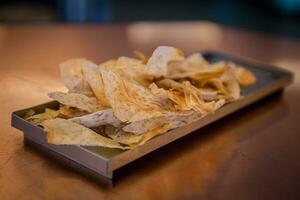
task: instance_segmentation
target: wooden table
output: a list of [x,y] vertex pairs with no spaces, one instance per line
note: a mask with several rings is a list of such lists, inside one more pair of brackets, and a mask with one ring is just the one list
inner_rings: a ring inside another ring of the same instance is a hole
[[[20,24],[0,25],[0,136],[0,199],[111,199],[197,199],[202,198],[209,199],[300,199],[300,65],[300,41],[220,26],[209,22],[194,22],[190,23],[139,23],[111,25],[90,24],[86,25],[40,24],[24,25]],[[243,110],[179,140],[133,163],[121,170],[113,185],[108,187],[90,180],[49,159],[31,148],[24,146],[21,132],[10,127],[10,115],[12,111],[31,106],[48,101],[47,91],[65,90],[59,76],[58,63],[72,57],[85,57],[99,63],[107,59],[123,55],[131,56],[131,50],[140,50],[149,55],[155,47],[162,44],[180,47],[187,53],[204,49],[219,50],[233,55],[249,57],[284,67],[295,73],[294,84],[287,88],[282,96],[274,96]]]

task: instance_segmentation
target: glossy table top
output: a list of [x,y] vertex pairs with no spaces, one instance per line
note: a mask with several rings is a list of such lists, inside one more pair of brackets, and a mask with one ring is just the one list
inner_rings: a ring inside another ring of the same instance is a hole
[[[0,24],[0,142],[0,199],[94,199],[255,199],[300,199],[300,104],[300,41],[276,36],[219,26],[213,23],[199,22],[186,23],[138,23],[110,25],[91,24],[87,25],[37,24],[30,25],[12,24]],[[132,50],[140,50],[149,55],[155,47],[162,44],[180,47],[188,54],[203,49],[211,49],[239,56],[249,57],[286,68],[296,73],[294,83],[286,89],[282,95],[273,96],[253,105],[177,141],[131,164],[120,170],[112,186],[104,186],[85,177],[49,159],[37,151],[24,145],[22,133],[10,126],[10,115],[12,111],[28,107],[48,101],[47,92],[57,90],[65,90],[59,76],[57,64],[69,58],[84,57],[99,63],[108,59],[122,55],[131,56]]]

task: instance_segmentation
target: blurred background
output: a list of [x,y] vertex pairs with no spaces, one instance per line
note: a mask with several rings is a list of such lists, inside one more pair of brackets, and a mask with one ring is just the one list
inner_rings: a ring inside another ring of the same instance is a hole
[[207,1],[201,0],[153,0],[149,1],[143,0],[1,0],[0,7],[0,22],[7,22],[15,23],[26,22],[35,22],[39,23],[44,22],[67,22],[78,23],[87,22],[96,23],[143,21],[179,21],[206,20],[230,26],[238,27],[287,36],[292,37],[300,37],[300,0],[263,0],[259,1],[243,0],[211,0]]

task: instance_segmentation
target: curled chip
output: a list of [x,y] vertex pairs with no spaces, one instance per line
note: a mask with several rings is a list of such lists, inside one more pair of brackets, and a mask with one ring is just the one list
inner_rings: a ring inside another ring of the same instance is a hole
[[103,82],[99,69],[97,65],[92,63],[87,63],[82,66],[82,69],[84,78],[88,83],[94,94],[98,100],[100,104],[104,107],[109,107],[110,105],[104,93],[104,87]]
[[54,110],[47,108],[46,107],[45,112],[39,114],[33,115],[25,119],[36,125],[40,125],[43,121],[51,119],[53,119],[59,116],[59,111]]
[[82,67],[86,64],[93,64],[92,62],[86,59],[82,58],[78,58],[76,59],[71,59],[64,62],[59,65],[60,67],[60,73],[61,77],[69,91],[70,92],[77,93],[81,93],[90,96],[93,94],[91,89],[87,81],[84,79],[82,71]]
[[220,61],[210,64],[199,52],[186,57],[180,49],[167,46],[158,46],[149,59],[141,52],[135,51],[134,53],[137,59],[123,56],[109,60],[99,65],[82,58],[68,60],[60,64],[61,77],[69,90],[68,93],[60,92],[49,93],[49,97],[59,102],[59,110],[46,109],[44,113],[36,114],[31,110],[23,115],[25,119],[37,125],[42,125],[47,133],[48,142],[53,144],[99,146],[110,148],[129,149],[142,145],[149,140],[170,130],[190,124],[215,112],[226,104],[239,99],[241,95],[240,86],[246,87],[256,82],[255,74],[242,67],[227,61]]
[[73,144],[87,146],[99,146],[113,148],[126,149],[126,147],[122,146],[117,142],[101,135],[95,132],[90,129],[66,119],[56,118],[57,119],[52,119],[44,121],[41,125],[42,125],[47,133],[47,139],[49,143],[56,144],[63,144],[68,145]]
[[77,123],[84,125],[86,127],[92,128],[93,127],[97,127],[108,124],[112,125],[116,127],[120,125],[121,123],[121,121],[117,118],[114,115],[112,109],[108,108],[110,109],[107,109],[99,111],[89,114],[77,117],[71,118],[70,120]]
[[179,49],[172,47],[165,46],[161,46],[157,48],[156,48],[153,53],[151,57],[149,59],[147,63],[147,66],[146,70],[148,73],[158,77],[167,75],[168,71],[168,64],[173,61],[180,61],[184,60],[184,56],[182,51]]
[[55,100],[64,105],[71,107],[77,108],[91,113],[100,110],[104,109],[103,108],[98,102],[96,98],[92,97],[88,97],[82,94],[72,93],[54,92],[52,92],[48,94],[50,98],[51,98]]

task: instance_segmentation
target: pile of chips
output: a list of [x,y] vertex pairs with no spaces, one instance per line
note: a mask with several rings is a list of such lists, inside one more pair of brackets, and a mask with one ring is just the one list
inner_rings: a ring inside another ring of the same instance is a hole
[[49,143],[56,144],[99,146],[111,148],[128,149],[141,145],[150,139],[171,130],[191,123],[213,113],[225,104],[240,99],[240,86],[245,87],[255,83],[256,79],[253,73],[233,63],[222,61],[214,63],[209,63],[198,53],[185,57],[181,50],[173,47],[165,46],[158,46],[149,59],[139,51],[133,53],[138,58],[120,57],[98,65],[86,59],[81,58],[68,60],[60,64],[60,71],[62,79],[68,89],[68,93],[60,92],[49,92],[49,97],[59,102],[59,110],[46,109],[44,113],[36,114],[32,111],[28,112],[25,118],[33,124],[42,126],[47,133],[47,139]]

